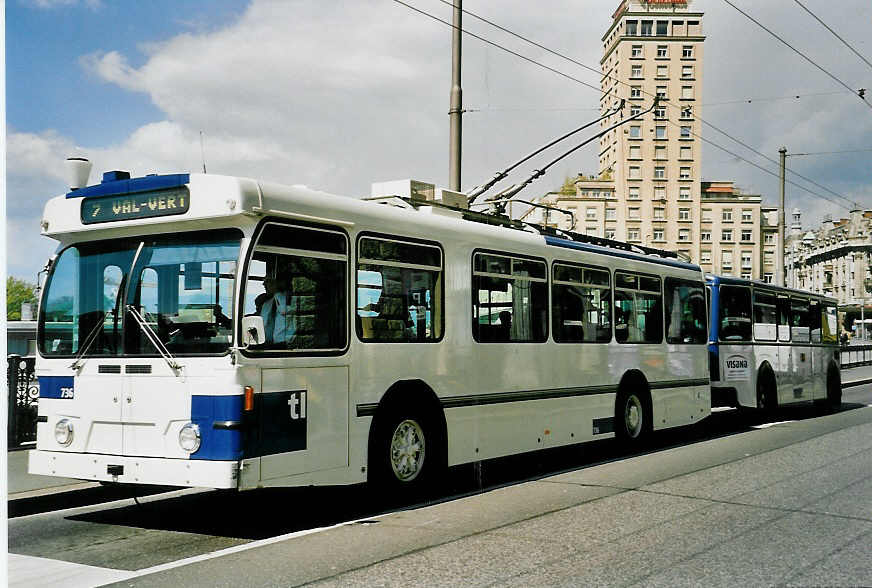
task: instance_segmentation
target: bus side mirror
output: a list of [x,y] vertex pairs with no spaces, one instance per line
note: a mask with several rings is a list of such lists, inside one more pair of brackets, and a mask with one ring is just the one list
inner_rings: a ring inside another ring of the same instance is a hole
[[243,317],[242,322],[242,336],[245,346],[262,344],[266,341],[264,325],[262,316],[257,315]]

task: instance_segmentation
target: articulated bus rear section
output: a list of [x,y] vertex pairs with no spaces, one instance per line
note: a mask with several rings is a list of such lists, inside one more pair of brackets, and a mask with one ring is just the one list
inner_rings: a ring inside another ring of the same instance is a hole
[[731,277],[707,276],[710,298],[709,359],[713,406],[729,406],[773,411],[780,406],[811,401],[832,406],[840,405],[841,397],[836,300],[815,294]]

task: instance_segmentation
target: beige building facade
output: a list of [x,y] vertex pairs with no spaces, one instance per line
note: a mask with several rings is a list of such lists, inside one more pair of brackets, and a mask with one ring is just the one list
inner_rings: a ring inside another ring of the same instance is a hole
[[664,100],[654,110],[607,133],[599,141],[599,172],[593,176],[578,175],[574,191],[567,183],[562,190],[545,195],[541,202],[572,214],[539,209],[531,211],[526,220],[544,222],[563,229],[678,252],[710,272],[773,281],[777,230],[768,226],[770,214],[764,214],[760,196],[741,193],[731,182],[701,182],[701,108],[703,69],[702,13],[691,11],[692,1],[623,0],[613,15],[613,21],[603,37],[601,114],[605,115],[625,99],[624,109],[601,123],[603,129],[650,108],[656,95]]

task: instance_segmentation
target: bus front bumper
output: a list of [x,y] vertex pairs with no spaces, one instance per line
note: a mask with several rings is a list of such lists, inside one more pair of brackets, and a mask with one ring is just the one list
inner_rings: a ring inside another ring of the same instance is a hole
[[28,473],[38,475],[54,476],[93,481],[100,481],[137,484],[217,488],[237,488],[239,461],[219,461],[172,459],[149,457],[131,457],[80,453],[31,450],[28,456]]

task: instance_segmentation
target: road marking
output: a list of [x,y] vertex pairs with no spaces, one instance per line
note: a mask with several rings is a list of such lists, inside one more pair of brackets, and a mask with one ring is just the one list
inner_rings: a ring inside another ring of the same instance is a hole
[[752,426],[752,428],[759,429],[763,429],[782,424],[792,423],[797,421],[794,420],[788,420],[784,421],[766,423]]
[[10,553],[8,557],[8,575],[10,588],[31,588],[64,586],[66,588],[87,588],[126,580],[132,577],[132,572],[86,565],[32,556],[21,555]]

